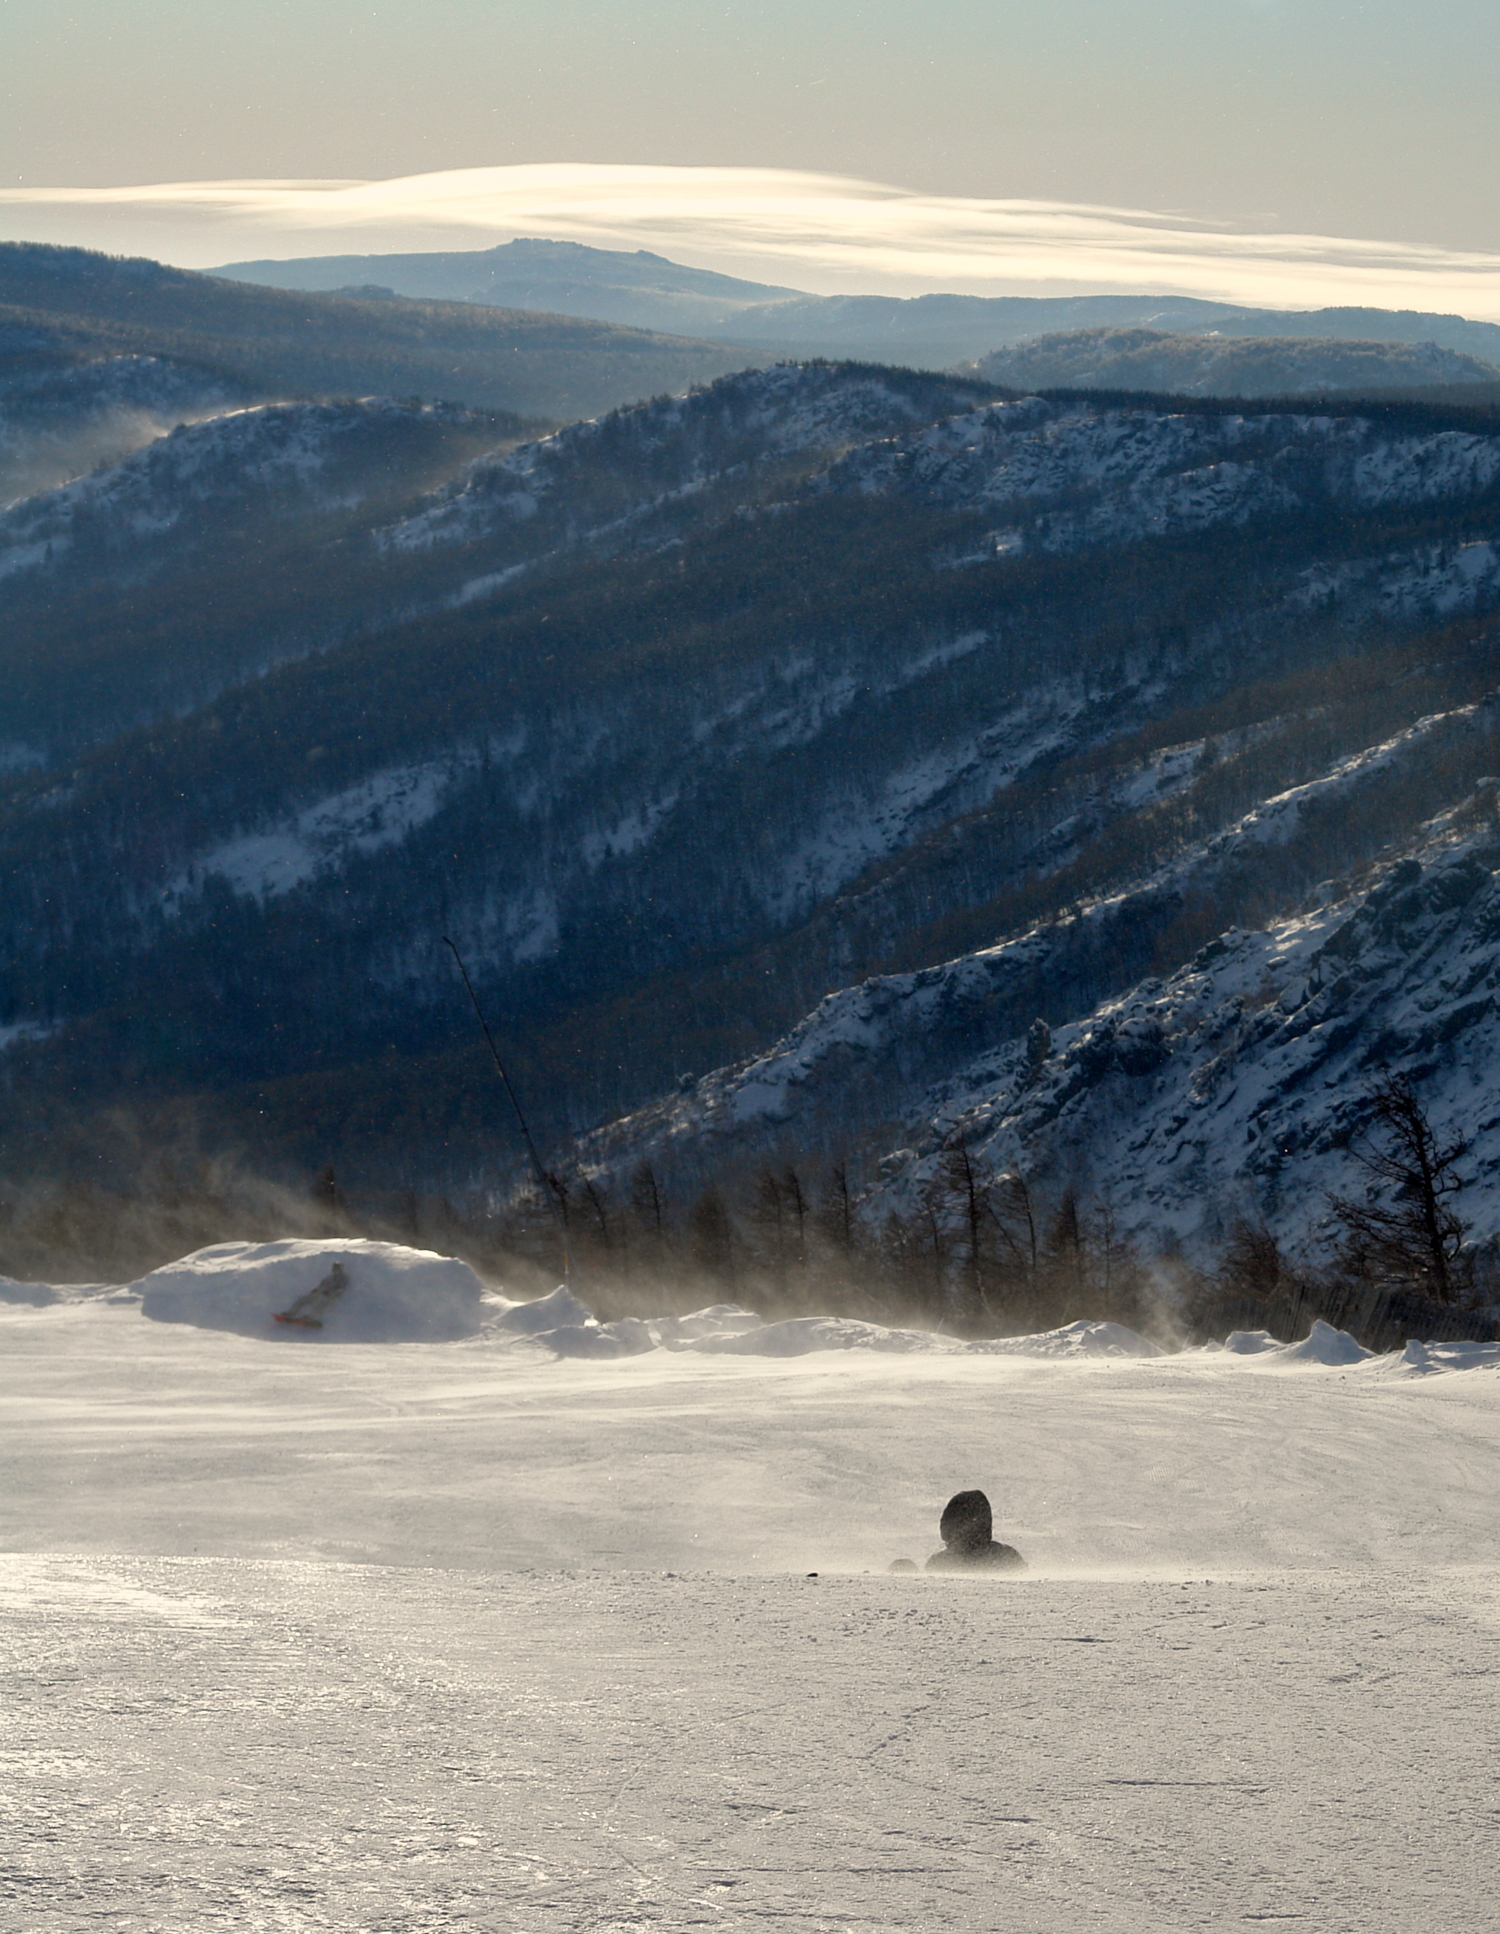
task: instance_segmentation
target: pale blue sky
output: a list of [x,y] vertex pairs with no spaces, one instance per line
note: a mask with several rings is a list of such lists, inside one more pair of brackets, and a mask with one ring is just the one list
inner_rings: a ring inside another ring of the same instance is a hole
[[379,177],[534,160],[739,165],[836,171],[932,192],[1128,204],[1232,223],[1500,249],[1500,5],[1492,0],[901,0],[758,0],[705,6],[685,0],[230,0],[0,0],[0,186],[95,185],[232,177]]

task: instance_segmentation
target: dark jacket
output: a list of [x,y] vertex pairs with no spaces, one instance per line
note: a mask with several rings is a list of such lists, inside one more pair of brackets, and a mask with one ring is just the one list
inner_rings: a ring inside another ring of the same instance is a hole
[[1006,1569],[1025,1569],[1025,1562],[1013,1547],[991,1540],[982,1546],[959,1549],[948,1545],[932,1555],[926,1562],[925,1570]]
[[927,1560],[926,1570],[1025,1569],[1024,1561],[1012,1547],[994,1541],[991,1506],[984,1493],[978,1490],[957,1493],[945,1508],[939,1525],[945,1547]]

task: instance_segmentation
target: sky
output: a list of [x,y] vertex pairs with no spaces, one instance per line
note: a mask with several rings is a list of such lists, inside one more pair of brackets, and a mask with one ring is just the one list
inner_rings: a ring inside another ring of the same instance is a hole
[[[1088,0],[731,0],[548,0],[248,0],[207,8],[198,0],[0,0],[0,235],[135,247],[197,265],[240,256],[410,245],[411,197],[383,229],[365,208],[352,241],[328,240],[329,226],[258,208],[172,216],[158,202],[141,228],[135,203],[57,204],[44,191],[241,180],[377,182],[542,164],[759,171],[763,180],[838,177],[905,191],[906,230],[918,208],[1027,203],[1150,211],[1186,233],[1320,235],[1500,257],[1500,119],[1492,104],[1500,57],[1500,7],[1484,0]],[[835,250],[821,282],[814,250],[799,286],[851,286]],[[733,241],[703,233],[698,259],[728,267]],[[943,258],[919,263],[915,280],[942,287]],[[715,178],[692,174],[696,205]],[[472,243],[503,237],[490,219]],[[463,246],[450,229],[430,245]],[[622,243],[651,238],[625,224]]]

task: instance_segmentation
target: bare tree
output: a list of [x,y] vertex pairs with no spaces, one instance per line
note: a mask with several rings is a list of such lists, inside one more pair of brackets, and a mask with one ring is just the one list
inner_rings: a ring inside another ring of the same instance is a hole
[[785,1206],[790,1237],[791,1264],[798,1276],[805,1274],[807,1259],[806,1228],[809,1206],[803,1185],[794,1167],[788,1163],[781,1178],[783,1202]]
[[594,1177],[581,1175],[578,1182],[578,1189],[589,1211],[594,1218],[602,1251],[608,1257],[612,1247],[607,1200],[602,1187]]
[[1063,1319],[1082,1308],[1088,1297],[1088,1263],[1083,1226],[1076,1189],[1069,1183],[1058,1203],[1047,1232],[1047,1263],[1059,1317]]
[[1287,1336],[1298,1335],[1303,1318],[1324,1307],[1330,1316],[1343,1313],[1336,1304],[1328,1304],[1312,1283],[1289,1264],[1274,1233],[1259,1216],[1236,1215],[1213,1269],[1198,1278],[1195,1291],[1189,1298],[1189,1316],[1201,1334],[1217,1334],[1230,1329],[1268,1329]]
[[853,1208],[853,1197],[846,1164],[839,1162],[831,1165],[826,1174],[820,1196],[816,1220],[819,1231],[827,1245],[845,1260],[851,1257],[856,1245],[856,1230]]
[[735,1228],[722,1196],[716,1188],[709,1186],[703,1191],[693,1209],[689,1221],[691,1261],[700,1273],[734,1285],[737,1273],[737,1245]]
[[1349,1147],[1371,1182],[1365,1200],[1336,1194],[1329,1199],[1341,1229],[1340,1260],[1349,1273],[1374,1283],[1415,1288],[1441,1304],[1455,1301],[1463,1285],[1461,1260],[1466,1227],[1449,1200],[1463,1185],[1456,1167],[1471,1146],[1465,1138],[1444,1139],[1433,1128],[1409,1077],[1401,1074],[1384,1077],[1369,1094],[1369,1123]]
[[665,1232],[665,1209],[660,1185],[653,1167],[649,1162],[642,1162],[633,1173],[629,1187],[629,1199],[631,1210],[637,1221],[654,1242],[660,1243]]
[[957,1207],[965,1238],[965,1275],[968,1301],[971,1315],[993,1316],[988,1295],[989,1259],[986,1239],[987,1229],[995,1220],[987,1183],[976,1168],[964,1141],[959,1137],[951,1143],[944,1154],[940,1175]]
[[778,1289],[784,1286],[787,1271],[788,1249],[787,1223],[789,1212],[782,1179],[773,1169],[766,1167],[757,1174],[745,1217],[755,1237],[760,1260]]

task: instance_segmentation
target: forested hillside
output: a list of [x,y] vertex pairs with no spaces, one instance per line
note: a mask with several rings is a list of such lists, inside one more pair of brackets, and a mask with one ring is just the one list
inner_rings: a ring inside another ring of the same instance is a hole
[[1026,344],[994,352],[979,361],[975,373],[1014,389],[1099,388],[1250,398],[1348,392],[1369,396],[1419,389],[1488,385],[1490,399],[1500,395],[1500,366],[1431,341],[1417,343],[1268,335],[1257,337],[1171,333],[1157,329],[1104,328],[1047,335]]
[[68,363],[129,355],[155,357],[212,379],[248,400],[390,395],[455,402],[557,421],[586,415],[714,376],[757,359],[753,353],[572,317],[459,303],[303,293],[255,287],[144,260],[34,244],[0,243],[0,363],[47,358]]
[[[429,1194],[491,1185],[516,1173],[511,1140],[442,937],[462,948],[546,1147],[669,1092],[678,1096],[598,1144],[610,1175],[650,1155],[681,1199],[800,1148],[872,1183],[884,1155],[927,1146],[944,1084],[1023,1052],[1038,1017],[1058,1037],[1150,976],[1166,982],[1227,931],[1266,927],[1423,833],[1495,765],[1486,735],[1500,585],[1500,423],[1487,411],[1347,404],[1307,411],[1066,396],[1010,400],[965,380],[816,363],[755,372],[472,458],[494,428],[471,412],[366,405],[275,408],[184,428],[118,467],[13,508],[0,523],[10,775],[0,800],[7,1159],[15,1171],[100,1162],[129,1104],[141,1132],[231,1144],[289,1176],[336,1164],[342,1187]],[[826,997],[920,1018],[846,1033],[809,1112],[760,1107],[755,1077],[706,1072],[762,1053]],[[1336,787],[1292,839],[1264,803],[1367,762],[1371,783]]]

